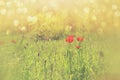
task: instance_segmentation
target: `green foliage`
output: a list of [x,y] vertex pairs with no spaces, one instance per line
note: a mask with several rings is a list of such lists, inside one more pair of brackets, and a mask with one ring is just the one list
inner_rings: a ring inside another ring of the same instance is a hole
[[17,80],[15,79],[22,80],[92,80],[97,78],[97,76],[101,74],[101,70],[102,70],[100,62],[99,63],[100,59],[97,48],[91,43],[92,39],[86,38],[86,40],[80,45],[83,46],[79,49],[76,49],[75,46],[78,43],[76,42],[75,42],[70,45],[65,42],[65,40],[61,40],[43,41],[37,41],[37,42],[33,40],[22,38],[22,39],[18,45],[15,52],[14,53],[16,54],[16,58],[19,58],[19,61],[15,69],[13,69],[15,72],[12,80]]

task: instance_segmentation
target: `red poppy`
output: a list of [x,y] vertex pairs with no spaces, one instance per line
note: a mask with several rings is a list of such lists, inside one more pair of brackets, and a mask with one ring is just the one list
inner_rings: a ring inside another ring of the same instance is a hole
[[16,44],[18,42],[15,40],[11,40],[11,43]]
[[66,42],[71,43],[74,41],[74,36],[71,35],[66,38]]
[[77,50],[78,49],[82,46],[76,46]]
[[77,41],[82,42],[83,42],[84,38],[83,37],[79,37],[78,36]]
[[2,41],[0,41],[0,45],[4,45],[5,43]]

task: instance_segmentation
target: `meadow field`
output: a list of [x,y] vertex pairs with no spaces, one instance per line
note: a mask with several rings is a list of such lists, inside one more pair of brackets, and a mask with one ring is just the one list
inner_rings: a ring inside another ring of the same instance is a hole
[[120,63],[120,32],[120,1],[118,0],[75,0],[19,0],[0,0],[0,80],[120,80],[120,69],[119,71]]

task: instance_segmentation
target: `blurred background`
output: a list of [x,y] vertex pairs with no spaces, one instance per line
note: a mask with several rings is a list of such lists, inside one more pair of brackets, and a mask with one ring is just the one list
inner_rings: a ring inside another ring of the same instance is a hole
[[[58,37],[62,37],[63,35],[67,35],[71,33],[75,33],[75,35],[79,31],[89,34],[93,34],[97,36],[97,46],[103,50],[105,56],[105,60],[107,67],[108,71],[105,76],[104,74],[102,78],[107,78],[101,80],[120,80],[120,68],[119,70],[120,64],[120,14],[120,0],[0,0],[0,46],[1,50],[5,50],[2,45],[5,43],[3,42],[8,40],[4,37],[7,36],[15,34],[19,34],[23,33],[29,36],[35,34],[45,39],[46,39],[50,38],[51,39],[57,36]],[[0,51],[0,56],[3,55]]]
[[107,34],[111,33],[113,34],[117,34],[119,33],[120,17],[120,7],[119,0],[83,0],[85,1],[79,0],[74,1],[72,0],[43,0],[45,1],[39,0],[0,0],[0,30],[2,31],[6,31],[6,33],[8,33],[17,32],[17,31],[22,29],[23,30],[30,31],[36,28],[40,28],[42,26],[53,28],[57,26],[58,30],[62,29],[63,28],[72,28],[74,32],[79,26],[79,28],[83,28],[90,32],[97,32],[100,34]]

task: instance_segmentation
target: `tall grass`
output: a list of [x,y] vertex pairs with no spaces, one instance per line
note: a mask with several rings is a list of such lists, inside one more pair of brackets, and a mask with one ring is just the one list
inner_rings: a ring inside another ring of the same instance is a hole
[[97,77],[101,74],[103,69],[100,60],[103,58],[99,55],[99,51],[97,48],[94,44],[93,40],[95,40],[91,37],[87,37],[86,35],[85,40],[81,45],[81,48],[76,50],[77,40],[73,43],[70,45],[67,43],[66,43],[65,39],[58,40],[44,41],[39,40],[37,41],[33,39],[25,38],[21,37],[23,38],[19,39],[17,44],[15,44],[17,49],[13,50],[15,56],[14,57],[14,61],[18,60],[17,61],[13,66],[15,67],[11,70],[10,76],[9,74],[9,79],[14,80],[54,80],[90,80],[97,79]]

